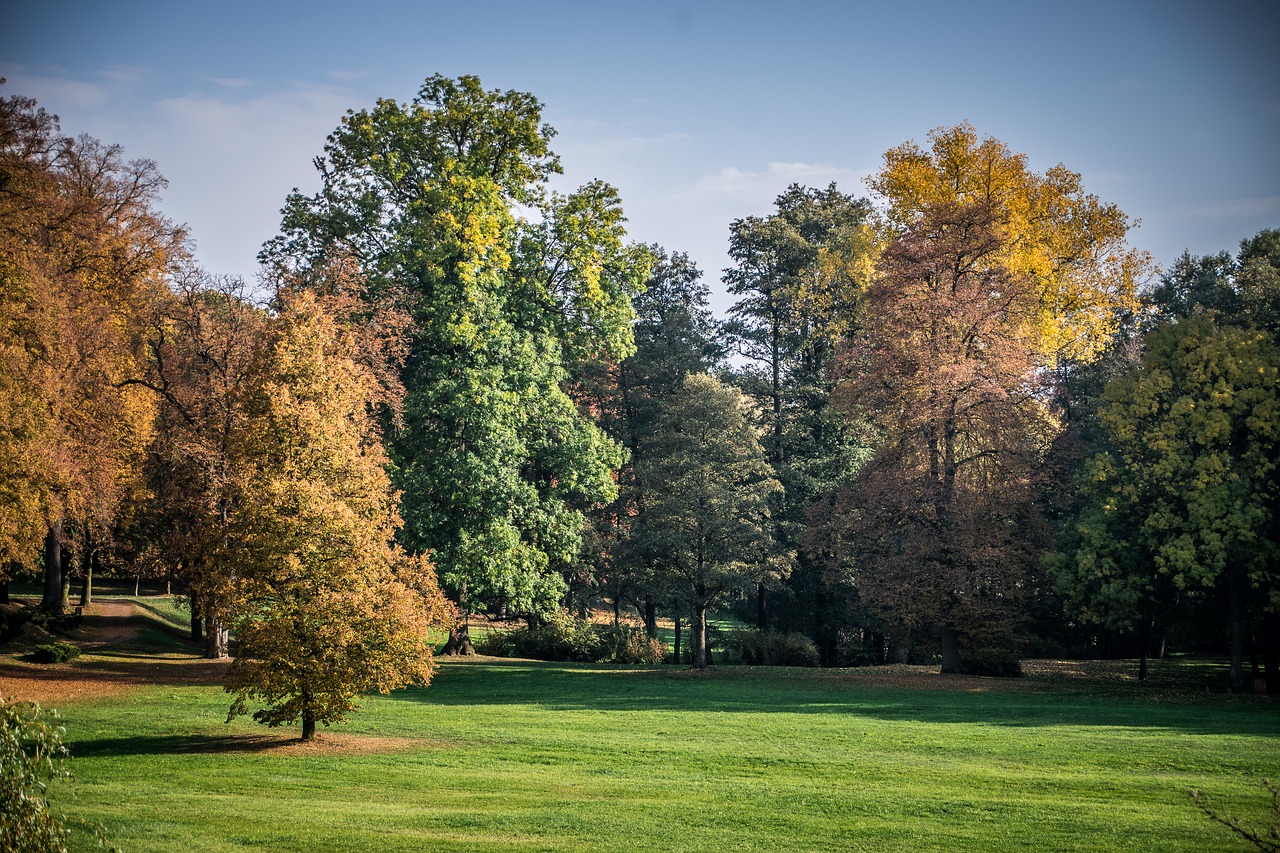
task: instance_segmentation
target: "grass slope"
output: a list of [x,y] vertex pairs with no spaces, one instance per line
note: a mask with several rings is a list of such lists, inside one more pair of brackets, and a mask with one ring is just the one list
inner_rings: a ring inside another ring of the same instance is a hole
[[704,675],[677,668],[632,668],[488,660],[445,662],[432,686],[369,699],[360,715],[311,746],[243,721],[224,725],[227,698],[216,686],[178,677],[188,665],[172,652],[142,660],[132,646],[90,652],[65,671],[112,678],[167,661],[175,673],[106,697],[75,699],[63,707],[77,778],[75,794],[59,794],[54,805],[103,825],[110,840],[124,850],[441,851],[657,850],[1243,850],[1227,829],[1210,822],[1186,798],[1187,787],[1200,787],[1259,825],[1267,804],[1258,779],[1280,772],[1280,717],[1267,697],[1207,696],[1169,680],[1154,686],[1099,684],[1087,679],[950,679],[913,669],[832,671],[720,668]]

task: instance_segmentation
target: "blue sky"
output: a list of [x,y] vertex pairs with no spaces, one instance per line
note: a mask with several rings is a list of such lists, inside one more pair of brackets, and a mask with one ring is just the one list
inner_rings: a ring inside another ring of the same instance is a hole
[[940,2],[889,3],[597,2],[184,3],[9,0],[0,14],[0,75],[9,78],[3,92],[31,96],[62,118],[64,130],[123,144],[129,156],[153,158],[170,181],[163,209],[191,227],[201,262],[215,272],[252,276],[257,248],[276,231],[280,206],[291,187],[316,188],[312,160],[346,109],[368,107],[379,96],[407,102],[427,75],[478,74],[486,87],[529,91],[543,101],[566,171],[561,190],[599,177],[619,187],[634,239],[689,253],[717,291],[731,219],[768,212],[774,199],[791,181],[866,194],[863,180],[890,147],[964,120],[1026,155],[1038,171],[1060,162],[1083,175],[1087,189],[1143,221],[1131,240],[1167,266],[1185,249],[1200,254],[1229,248],[1265,227],[1280,227],[1280,1]]

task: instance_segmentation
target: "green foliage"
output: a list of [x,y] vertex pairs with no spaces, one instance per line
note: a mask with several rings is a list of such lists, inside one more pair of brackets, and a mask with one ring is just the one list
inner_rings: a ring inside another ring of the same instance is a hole
[[67,835],[64,818],[51,809],[46,797],[52,783],[73,778],[67,766],[68,750],[64,741],[65,731],[56,712],[45,712],[35,703],[7,700],[0,696],[0,850],[16,853],[42,853],[46,851],[65,851]]
[[657,639],[648,638],[642,629],[623,625],[603,625],[560,612],[542,624],[491,632],[476,644],[477,652],[491,656],[528,658],[539,660],[634,664],[659,664],[669,654],[666,645]]
[[23,631],[27,623],[32,620],[35,611],[24,607],[18,608],[0,607],[0,643],[7,642],[19,636]]
[[[547,194],[544,182],[561,168],[548,143],[555,132],[542,122],[542,105],[529,93],[485,91],[476,77],[445,78],[430,77],[410,104],[381,99],[373,109],[349,113],[329,138],[319,165],[324,188],[313,197],[289,196],[280,235],[265,246],[261,258],[277,268],[308,275],[336,252],[359,259],[374,316],[386,305],[411,305],[415,324],[402,377],[407,392],[402,428],[388,437],[404,508],[403,542],[416,552],[430,552],[444,582],[468,612],[501,603],[518,613],[543,614],[553,612],[566,588],[562,574],[577,556],[586,509],[612,501],[617,492],[611,474],[623,460],[621,448],[579,412],[563,389],[584,360],[596,357],[623,358],[632,351],[630,298],[640,287],[649,263],[645,249],[623,244],[622,210],[614,188],[596,181],[566,195]],[[514,204],[535,211],[527,221],[513,215]]]
[[42,663],[61,663],[78,658],[81,654],[79,647],[67,642],[58,641],[53,643],[38,646],[34,649],[33,656],[36,661]]
[[821,665],[820,654],[812,639],[803,634],[753,630],[733,632],[727,637],[726,644],[727,661],[755,665],[814,667]]

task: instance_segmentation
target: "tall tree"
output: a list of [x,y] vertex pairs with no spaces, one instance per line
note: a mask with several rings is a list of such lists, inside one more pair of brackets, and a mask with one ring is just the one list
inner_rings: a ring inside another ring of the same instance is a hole
[[[1086,485],[1092,499],[1076,524],[1079,540],[1058,567],[1075,606],[1095,609],[1100,620],[1135,620],[1174,590],[1215,589],[1224,599],[1231,656],[1231,682],[1236,691],[1243,686],[1242,658],[1250,610],[1258,617],[1276,618],[1274,599],[1280,574],[1276,474],[1280,443],[1280,353],[1260,330],[1219,327],[1210,315],[1199,313],[1150,332],[1141,364],[1108,386],[1101,417],[1115,451],[1094,458]],[[1267,648],[1268,676],[1280,674],[1274,641]]]
[[866,295],[869,323],[860,344],[847,350],[838,369],[846,378],[834,391],[837,406],[876,425],[882,437],[880,448],[844,501],[856,549],[852,557],[859,593],[888,623],[909,630],[929,628],[941,635],[943,672],[961,671],[965,639],[973,647],[1003,633],[1006,650],[1037,539],[1030,480],[1056,425],[1037,368],[1040,329],[1036,321],[1036,293],[1031,281],[1004,268],[994,213],[988,206],[944,204],[928,210],[884,252],[881,277]]
[[[416,323],[403,376],[407,391],[404,423],[390,441],[404,499],[404,542],[415,551],[430,550],[443,580],[466,609],[504,604],[518,612],[545,613],[560,603],[566,571],[577,553],[586,508],[610,501],[617,492],[610,472],[622,462],[620,447],[578,411],[564,389],[574,370],[590,357],[623,358],[631,352],[629,299],[644,279],[648,259],[642,247],[624,245],[621,207],[614,189],[596,181],[565,197],[546,193],[545,180],[561,168],[549,146],[554,130],[541,122],[541,104],[528,93],[485,91],[477,78],[430,77],[409,105],[382,100],[371,110],[349,113],[329,138],[318,164],[324,187],[314,196],[291,195],[286,203],[281,235],[264,248],[263,260],[300,271],[315,267],[335,248],[354,259],[369,279],[372,301],[407,299]],[[513,215],[516,204],[538,213],[536,223]]]
[[[739,297],[725,326],[732,346],[745,363],[736,380],[757,401],[766,427],[765,448],[783,486],[774,506],[775,534],[784,549],[798,551],[796,589],[808,589],[816,634],[830,635],[820,600],[820,569],[799,546],[804,531],[806,508],[820,495],[832,488],[857,453],[845,424],[827,406],[831,383],[825,371],[838,343],[855,331],[859,324],[861,298],[873,275],[876,247],[868,202],[843,193],[833,184],[822,190],[792,185],[775,200],[775,212],[766,217],[749,217],[734,221],[730,228],[730,255],[734,262],[724,277],[730,293]],[[760,630],[766,629],[766,588],[757,589],[757,619]]]
[[1000,140],[980,137],[972,125],[965,123],[931,131],[928,150],[909,140],[885,153],[883,168],[868,180],[870,187],[887,201],[886,224],[892,233],[903,233],[925,212],[943,204],[980,205],[990,210],[1001,245],[999,261],[1011,274],[1032,283],[1038,304],[1040,354],[1047,364],[1056,365],[1059,360],[1088,361],[1106,348],[1124,310],[1137,307],[1137,286],[1152,266],[1149,256],[1129,247],[1125,237],[1134,224],[1115,204],[1105,203],[1085,191],[1081,176],[1060,164],[1038,174],[1029,168],[1026,155],[1013,152]]
[[84,554],[84,533],[107,530],[123,499],[136,484],[136,468],[150,428],[153,396],[128,382],[141,373],[145,357],[140,337],[153,303],[167,298],[165,280],[171,263],[185,255],[185,234],[157,213],[154,206],[164,182],[150,161],[126,161],[119,146],[106,145],[85,135],[75,139],[62,135],[56,119],[22,96],[0,99],[0,325],[0,400],[0,474],[7,499],[0,507],[0,572],[14,562],[32,564],[34,527],[40,526],[46,556],[44,608],[60,610],[66,602],[63,554],[74,530],[76,548]]
[[649,452],[638,465],[637,476],[647,483],[653,497],[646,507],[640,548],[657,569],[673,597],[693,614],[693,662],[699,669],[707,666],[707,609],[731,594],[741,593],[770,575],[776,578],[786,566],[790,556],[779,552],[771,534],[770,498],[780,487],[759,443],[758,431],[747,416],[748,403],[740,392],[705,374],[690,375],[659,416]]
[[447,610],[427,558],[409,558],[393,541],[400,521],[375,415],[382,394],[377,378],[360,362],[358,343],[329,307],[310,292],[284,292],[278,315],[270,321],[247,405],[249,415],[236,457],[248,473],[231,526],[239,573],[235,580],[235,626],[241,649],[231,665],[227,690],[236,695],[228,716],[247,713],[250,699],[269,703],[253,717],[272,726],[301,719],[303,740],[311,740],[317,723],[339,722],[354,709],[357,695],[428,682],[433,672],[430,626],[442,624]]

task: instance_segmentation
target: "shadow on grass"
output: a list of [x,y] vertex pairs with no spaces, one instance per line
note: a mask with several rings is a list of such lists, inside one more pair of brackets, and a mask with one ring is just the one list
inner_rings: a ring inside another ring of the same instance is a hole
[[735,713],[843,714],[895,721],[994,725],[1005,727],[1086,726],[1176,730],[1191,734],[1258,734],[1280,737],[1280,717],[1272,697],[1205,695],[1192,689],[1133,684],[1060,683],[1042,678],[1002,679],[944,676],[915,668],[908,670],[791,670],[774,668],[720,667],[701,673],[677,667],[612,667],[487,659],[445,664],[429,688],[397,691],[395,698],[445,706],[506,705],[526,704],[549,710],[718,712]]
[[301,743],[297,737],[241,734],[227,735],[185,734],[181,735],[155,735],[77,740],[71,746],[72,758],[120,757],[144,755],[219,754],[248,754],[265,753],[296,747]]

